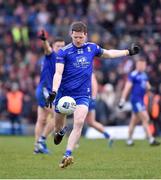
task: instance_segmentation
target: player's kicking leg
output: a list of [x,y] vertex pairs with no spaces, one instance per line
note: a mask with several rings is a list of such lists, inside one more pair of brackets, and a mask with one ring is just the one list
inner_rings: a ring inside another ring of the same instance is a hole
[[73,164],[73,158],[72,153],[77,143],[78,142],[81,135],[82,130],[84,123],[84,121],[88,112],[88,107],[84,105],[77,105],[77,107],[74,113],[74,120],[73,129],[68,139],[68,141],[66,151],[60,164],[58,165],[62,168],[64,168],[72,164]]
[[54,138],[54,142],[56,145],[60,144],[64,136],[67,131],[67,127],[65,126],[64,126],[66,122],[66,116],[62,114],[55,112],[55,123],[54,127],[55,133]]

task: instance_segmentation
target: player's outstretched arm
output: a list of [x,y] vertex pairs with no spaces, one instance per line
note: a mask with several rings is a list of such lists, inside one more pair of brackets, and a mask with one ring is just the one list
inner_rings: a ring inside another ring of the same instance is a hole
[[52,53],[52,49],[47,39],[46,34],[44,30],[43,29],[38,37],[42,40],[43,44],[44,51],[46,55],[50,55]]
[[131,81],[127,81],[123,90],[123,92],[120,100],[118,106],[120,109],[123,108],[124,105],[128,95],[132,87],[132,82]]
[[114,58],[121,57],[129,55],[131,56],[139,53],[140,49],[140,46],[136,45],[138,44],[133,43],[129,49],[123,50],[115,50],[113,49],[109,50],[103,49],[103,52],[102,57],[105,58]]

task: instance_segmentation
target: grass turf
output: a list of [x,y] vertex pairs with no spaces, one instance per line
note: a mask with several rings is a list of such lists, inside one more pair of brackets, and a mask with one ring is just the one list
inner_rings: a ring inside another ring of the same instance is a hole
[[59,162],[61,159],[66,146],[67,139],[65,138],[62,143],[58,146],[53,145],[51,136],[48,141],[48,145],[53,154],[49,155],[33,155],[33,145],[34,137],[24,137],[0,136],[0,179],[12,178],[33,179],[35,178],[40,179],[42,178],[45,179],[51,178],[49,179],[77,179],[81,178],[86,179],[90,178],[91,179],[95,178],[96,179],[103,178],[101,179],[113,178],[117,179],[122,178],[137,178],[141,179],[146,178],[161,178],[161,146],[155,147],[150,147],[146,141],[136,141],[134,147],[127,147],[124,141],[116,141],[112,148],[108,148],[106,140],[90,140],[82,138],[80,142],[80,148],[76,149],[73,154],[74,158],[74,164],[69,167],[65,169],[60,169],[58,166]]

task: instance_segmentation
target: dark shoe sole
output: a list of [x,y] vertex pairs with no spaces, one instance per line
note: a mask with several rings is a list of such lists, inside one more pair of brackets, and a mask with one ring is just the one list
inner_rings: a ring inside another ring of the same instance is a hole
[[54,144],[56,145],[60,144],[63,138],[64,137],[58,134],[55,134],[54,139]]

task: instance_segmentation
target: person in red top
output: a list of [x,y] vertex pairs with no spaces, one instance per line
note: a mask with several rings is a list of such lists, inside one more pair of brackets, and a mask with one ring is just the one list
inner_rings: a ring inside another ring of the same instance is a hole
[[11,123],[11,134],[16,134],[15,123],[18,123],[19,126],[18,127],[19,134],[22,134],[22,132],[20,116],[22,112],[23,106],[23,94],[19,89],[19,88],[18,84],[14,82],[11,86],[11,90],[9,91],[8,92],[6,96],[7,96],[7,110],[9,114],[9,119]]

